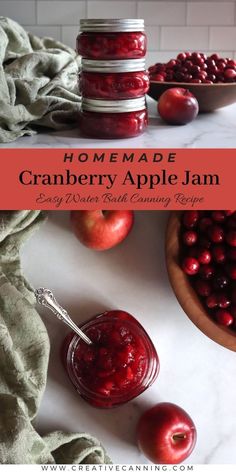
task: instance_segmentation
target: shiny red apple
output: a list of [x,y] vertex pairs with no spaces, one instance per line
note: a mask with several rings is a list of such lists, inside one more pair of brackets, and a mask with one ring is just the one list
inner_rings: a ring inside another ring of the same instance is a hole
[[170,88],[163,93],[159,99],[158,104],[158,111],[162,119],[167,123],[173,125],[183,125],[188,123],[195,119],[198,114],[199,110],[199,106],[197,100],[194,96],[189,90],[182,88]]
[[86,246],[92,249],[100,251],[109,249],[115,246],[124,240],[128,235],[132,228],[134,220],[134,215],[133,211],[127,210],[123,210],[103,211],[99,210],[89,211],[86,210],[82,211],[71,211],[71,222],[73,230],[78,239]]
[[137,436],[139,448],[149,460],[156,464],[176,464],[180,463],[190,455],[196,443],[196,428],[190,416],[181,408],[175,404],[164,402],[166,403],[160,403],[145,412],[140,419],[137,428]]

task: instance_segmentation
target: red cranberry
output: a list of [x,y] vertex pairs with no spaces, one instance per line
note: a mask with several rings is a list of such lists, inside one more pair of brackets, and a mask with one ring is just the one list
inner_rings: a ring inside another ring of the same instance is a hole
[[221,243],[224,239],[224,231],[222,227],[217,225],[212,225],[208,230],[208,235],[211,241],[215,243]]
[[173,81],[174,75],[174,73],[173,72],[168,70],[168,72],[166,74],[166,81],[169,82]]
[[217,307],[218,305],[218,299],[217,294],[213,293],[214,294],[209,295],[206,300],[206,304],[208,308],[212,309]]
[[182,267],[185,273],[189,275],[194,275],[198,273],[199,269],[199,263],[197,259],[190,257],[185,257],[183,261]]
[[165,64],[160,63],[156,63],[158,64],[155,64],[155,66],[151,66],[149,69],[150,72],[152,72],[152,68],[154,68],[154,71],[157,72],[164,72],[166,68]]
[[226,66],[225,62],[221,61],[218,61],[217,64],[218,70],[222,72],[222,70],[223,72]]
[[185,227],[189,229],[190,229],[196,226],[199,216],[199,212],[195,210],[190,210],[192,211],[188,211],[184,212],[183,221]]
[[198,78],[201,80],[202,80],[206,79],[207,75],[207,72],[206,71],[202,71],[198,74]]
[[200,264],[209,264],[211,261],[211,254],[209,250],[204,249],[200,249],[198,253],[198,260]]
[[226,239],[227,243],[231,246],[236,247],[236,230],[233,230],[229,231],[226,235]]
[[208,80],[213,83],[216,82],[216,75],[212,74],[208,74]]
[[215,273],[213,266],[209,265],[204,265],[200,267],[200,269],[199,273],[200,277],[204,280],[208,280],[212,279]]
[[211,293],[211,288],[210,284],[207,281],[201,280],[200,279],[196,281],[195,287],[198,294],[203,297],[209,297],[209,296]]
[[176,65],[176,61],[173,59],[172,59],[166,64],[166,68],[171,69]]
[[210,226],[212,225],[212,222],[211,218],[207,217],[204,217],[200,219],[199,224],[199,230],[203,232]]
[[211,55],[210,58],[211,60],[218,61],[220,58],[218,54],[216,53],[215,53]]
[[193,66],[193,63],[190,59],[190,58],[186,60],[185,65],[185,67],[188,68],[186,69],[190,71]]
[[215,261],[215,262],[220,264],[226,261],[226,255],[225,248],[224,246],[219,244],[214,246],[211,251],[212,252],[212,256]]
[[178,60],[183,61],[186,59],[187,55],[184,53],[179,53],[177,57]]
[[211,215],[213,220],[216,222],[221,223],[225,220],[226,216],[224,211],[213,211]]
[[222,293],[221,293],[217,295],[218,306],[221,308],[228,308],[231,303],[230,299],[229,298],[226,294]]
[[208,68],[216,65],[216,63],[213,59],[209,58],[207,58],[205,62],[207,64]]
[[235,61],[231,59],[232,60],[228,60],[227,63],[227,67],[232,68],[236,67],[236,61]]
[[228,69],[228,68],[224,70],[224,76],[227,81],[231,82],[232,81],[233,83],[236,78],[236,71],[233,69]]
[[232,325],[233,321],[234,321],[234,317],[228,311],[221,309],[216,312],[216,319],[219,324],[223,326],[228,326]]
[[165,81],[165,76],[162,74],[156,74],[152,76],[152,80],[157,80],[155,81],[161,82]]
[[224,212],[226,216],[230,216],[236,211],[234,210],[225,210]]
[[185,245],[190,246],[194,245],[196,243],[197,239],[197,233],[194,231],[190,230],[183,233],[183,241]]
[[197,65],[193,65],[191,69],[190,68],[190,72],[194,75],[198,75],[201,70],[199,66]]
[[216,290],[221,289],[226,289],[229,283],[229,279],[224,275],[217,275],[214,277],[213,284],[213,285]]

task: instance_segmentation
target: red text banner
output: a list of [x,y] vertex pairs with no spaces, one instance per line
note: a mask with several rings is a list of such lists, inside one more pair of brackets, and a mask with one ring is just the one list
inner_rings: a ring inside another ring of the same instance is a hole
[[5,149],[1,151],[0,204],[1,209],[45,209],[49,210],[82,209],[128,209],[145,210],[218,209],[234,209],[236,201],[236,186],[235,182],[236,168],[236,150],[194,149],[147,149],[111,149],[107,150],[99,149]]

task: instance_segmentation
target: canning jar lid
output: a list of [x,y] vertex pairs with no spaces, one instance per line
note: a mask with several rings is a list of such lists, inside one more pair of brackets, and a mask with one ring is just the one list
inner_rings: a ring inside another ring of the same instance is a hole
[[110,60],[104,61],[106,60],[97,61],[99,60],[82,59],[82,70],[84,71],[91,72],[108,73],[112,72],[116,73],[123,72],[133,72],[142,71],[146,70],[145,59],[118,60]]
[[145,96],[133,99],[123,100],[102,100],[94,99],[82,98],[82,102],[81,105],[82,111],[86,111],[102,113],[123,113],[136,111],[140,111],[146,108],[146,101]]
[[144,31],[144,19],[81,19],[80,22],[80,31],[83,32],[135,32],[135,31],[139,32]]

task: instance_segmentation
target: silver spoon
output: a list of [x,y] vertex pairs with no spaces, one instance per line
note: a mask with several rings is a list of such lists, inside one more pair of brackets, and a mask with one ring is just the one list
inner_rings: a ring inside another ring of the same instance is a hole
[[59,320],[64,322],[67,325],[84,341],[91,346],[92,342],[75,323],[74,323],[65,309],[61,307],[55,298],[51,290],[44,288],[39,288],[35,290],[35,296],[38,303],[46,307],[52,311],[56,315]]

